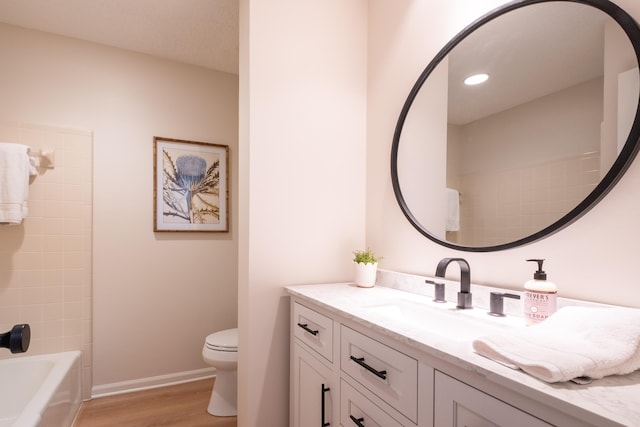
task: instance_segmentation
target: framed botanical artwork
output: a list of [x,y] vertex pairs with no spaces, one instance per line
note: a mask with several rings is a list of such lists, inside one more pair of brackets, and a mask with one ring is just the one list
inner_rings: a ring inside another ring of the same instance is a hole
[[228,231],[228,186],[229,148],[225,145],[158,137],[154,138],[154,231],[161,232],[189,231],[222,232]]

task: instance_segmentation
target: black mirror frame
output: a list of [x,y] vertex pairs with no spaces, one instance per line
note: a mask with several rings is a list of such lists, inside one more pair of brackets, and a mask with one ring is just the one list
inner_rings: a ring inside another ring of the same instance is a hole
[[423,84],[436,67],[449,53],[458,44],[477,29],[498,17],[516,9],[535,4],[562,1],[588,5],[603,11],[620,25],[632,44],[639,65],[640,67],[640,26],[630,15],[621,8],[608,0],[515,0],[492,11],[470,24],[444,46],[423,71],[414,85],[401,111],[394,133],[391,154],[391,176],[394,193],[403,213],[410,223],[422,234],[434,242],[451,249],[472,252],[489,252],[509,249],[538,241],[559,231],[579,219],[606,196],[629,168],[640,148],[640,94],[638,101],[638,105],[631,130],[624,146],[610,169],[593,191],[579,204],[556,222],[533,234],[518,240],[500,245],[479,247],[458,245],[438,238],[429,232],[413,215],[407,205],[401,192],[398,174],[398,150],[402,129],[410,108]]

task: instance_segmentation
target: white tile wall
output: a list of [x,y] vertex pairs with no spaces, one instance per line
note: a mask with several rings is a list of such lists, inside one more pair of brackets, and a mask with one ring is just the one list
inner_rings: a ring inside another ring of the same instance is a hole
[[[55,150],[55,167],[51,169],[39,168],[37,176],[32,179],[29,190],[29,214],[20,226],[0,226],[0,332],[5,332],[18,323],[29,323],[33,332],[30,348],[26,355],[31,355],[81,349],[83,356],[83,398],[89,398],[91,389],[92,299],[91,287],[92,267],[92,132],[23,123],[0,122],[0,141],[25,144],[36,150]],[[6,350],[0,348],[0,358],[17,357]]]

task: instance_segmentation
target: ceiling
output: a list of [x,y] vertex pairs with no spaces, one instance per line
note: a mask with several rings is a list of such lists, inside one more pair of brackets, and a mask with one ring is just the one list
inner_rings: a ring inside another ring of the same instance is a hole
[[0,0],[0,22],[22,27],[80,39],[230,73],[238,74],[239,29],[238,0]]
[[[607,15],[594,7],[568,2],[557,2],[532,5],[512,11],[484,25],[458,45],[449,56],[449,123],[461,125],[587,81],[602,76],[604,71],[604,28]],[[489,82],[471,88],[462,84],[463,79],[478,72],[489,73]],[[631,43],[627,48],[632,52]]]
[[[474,33],[481,48],[458,45],[455,51],[460,53],[450,58],[451,70],[456,69],[460,76],[450,75],[451,81],[455,82],[473,71],[478,71],[478,63],[493,76],[491,86],[500,82],[508,85],[496,89],[504,96],[498,97],[491,91],[484,96],[477,92],[472,97],[468,97],[468,89],[453,89],[449,106],[452,123],[465,123],[581,81],[585,81],[602,73],[602,50],[603,14],[591,7],[559,2],[524,8],[527,12],[524,22],[534,24],[529,26],[516,18],[519,14],[512,12],[507,15],[515,20],[497,20],[486,26],[487,30]],[[239,21],[238,0],[0,0],[0,22],[27,28],[90,41],[230,73],[238,74],[239,41]],[[600,52],[590,63],[576,61],[578,52]],[[532,70],[532,62],[544,65],[544,75],[537,65],[535,78],[525,78],[526,72]],[[557,81],[557,76],[577,75],[573,81]],[[538,43],[528,45],[525,37],[530,37]],[[503,41],[514,43],[510,45],[496,45]],[[504,27],[497,30],[498,38],[493,37],[497,27]],[[561,46],[560,41],[568,42]]]

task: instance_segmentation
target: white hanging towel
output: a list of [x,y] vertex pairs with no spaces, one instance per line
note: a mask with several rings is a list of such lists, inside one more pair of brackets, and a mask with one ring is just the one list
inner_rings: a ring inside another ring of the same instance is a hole
[[28,202],[29,179],[30,175],[35,175],[37,172],[29,155],[30,148],[26,145],[11,143],[4,143],[0,142],[0,223],[5,225],[20,224],[27,215],[28,211],[27,200]]
[[447,205],[446,226],[446,231],[460,231],[460,223],[459,212],[460,208],[459,203],[459,193],[456,189],[446,188]]

